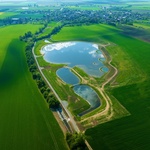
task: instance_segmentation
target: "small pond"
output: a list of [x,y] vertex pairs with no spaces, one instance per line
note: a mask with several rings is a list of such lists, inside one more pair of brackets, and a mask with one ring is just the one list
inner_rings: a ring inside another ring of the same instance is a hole
[[87,113],[88,112],[89,112],[94,109],[100,106],[100,100],[96,92],[90,87],[86,85],[76,85],[75,87],[74,85],[73,91],[74,89],[75,93],[84,99],[89,103],[91,107],[87,110],[79,114],[79,116],[83,116],[82,115]]
[[71,72],[69,68],[61,68],[57,70],[56,74],[57,74],[59,78],[62,78],[60,79],[69,84],[75,85],[73,84],[79,84],[80,80],[79,79],[76,75]]

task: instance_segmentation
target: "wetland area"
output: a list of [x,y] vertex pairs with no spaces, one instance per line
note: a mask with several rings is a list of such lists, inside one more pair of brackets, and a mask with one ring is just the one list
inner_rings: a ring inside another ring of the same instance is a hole
[[98,95],[93,88],[92,88],[88,85],[86,85],[80,84],[80,80],[78,76],[71,71],[72,68],[76,66],[83,70],[84,72],[90,76],[96,77],[99,78],[107,72],[108,72],[108,68],[105,66],[104,61],[105,63],[105,58],[100,49],[99,49],[97,44],[90,43],[86,42],[79,42],[75,41],[77,42],[65,42],[59,43],[49,44],[42,48],[41,52],[44,56],[44,58],[47,62],[55,64],[63,64],[66,66],[62,68],[61,68],[56,71],[57,76],[65,83],[72,85],[74,92],[85,100],[90,104],[90,109],[86,110],[79,114],[77,115],[81,116],[93,110],[101,105],[100,99]]

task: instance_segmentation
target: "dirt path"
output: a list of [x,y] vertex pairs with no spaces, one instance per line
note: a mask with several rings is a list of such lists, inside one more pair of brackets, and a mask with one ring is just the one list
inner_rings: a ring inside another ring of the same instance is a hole
[[115,67],[111,64],[112,58],[111,59],[108,63],[108,65],[112,67],[115,71],[113,75],[105,81],[102,85],[102,89],[104,90],[105,85],[109,83],[118,73],[118,71],[116,67]]
[[[106,103],[106,105],[104,109],[100,112],[92,116],[86,118],[81,121],[82,122],[89,120],[94,120],[99,117],[105,116],[104,119],[102,119],[101,123],[108,121],[112,118],[113,114],[113,109],[111,100],[105,91],[105,89],[104,89],[107,84],[118,74],[118,71],[116,67],[115,67],[111,64],[112,58],[111,58],[108,63],[108,65],[112,67],[114,70],[114,74],[103,83],[101,87],[96,86],[95,88],[99,91]],[[106,48],[106,46],[108,46],[111,44],[109,43],[105,45],[100,45],[101,47]]]

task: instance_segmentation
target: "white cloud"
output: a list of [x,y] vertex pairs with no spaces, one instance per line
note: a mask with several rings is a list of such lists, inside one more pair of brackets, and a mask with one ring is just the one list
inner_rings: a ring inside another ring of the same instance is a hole
[[97,44],[93,44],[92,46],[97,49],[98,49],[98,45]]
[[61,48],[66,48],[72,46],[76,44],[75,42],[66,42],[62,43],[59,43],[47,45],[44,49],[45,49],[45,51],[59,50],[63,49]]
[[95,58],[97,55],[95,50],[93,50],[88,53],[91,55],[93,55],[91,56]]
[[102,54],[99,55],[101,56],[99,57],[104,58],[104,55]]

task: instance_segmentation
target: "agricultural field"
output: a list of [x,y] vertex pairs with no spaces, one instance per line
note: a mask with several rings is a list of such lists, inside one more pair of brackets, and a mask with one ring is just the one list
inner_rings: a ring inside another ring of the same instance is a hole
[[3,19],[9,17],[15,16],[19,13],[9,12],[0,12],[0,19]]
[[135,10],[141,11],[139,10],[143,11],[141,10],[146,11],[150,10],[150,2],[148,1],[144,1],[146,2],[142,1],[136,2],[138,1],[134,2],[127,2],[126,5],[128,5],[128,9]]
[[[104,25],[92,25],[88,26],[72,27],[65,27],[61,30],[59,34],[54,35],[51,39],[55,42],[60,41],[68,41],[66,40],[74,41],[72,40],[86,41],[99,43],[102,42],[105,44],[107,44],[106,40],[103,38],[102,37],[106,35],[110,35],[115,34],[120,32],[120,30],[112,26]],[[106,31],[110,30],[109,31],[109,32]]]
[[89,5],[80,5],[76,6],[68,6],[68,8],[78,10],[101,10],[101,7],[98,5],[91,5],[93,6]]
[[[115,2],[113,4],[71,5],[45,6],[38,8],[38,6],[31,6],[30,11],[25,13],[5,12],[0,12],[0,19],[4,19],[8,17],[28,18],[28,21],[21,25],[12,25],[5,23],[6,26],[0,27],[0,40],[2,44],[0,46],[0,97],[0,140],[2,144],[0,144],[0,149],[26,150],[68,149],[64,136],[60,128],[42,95],[39,91],[35,82],[27,66],[25,55],[25,42],[19,40],[19,36],[23,35],[29,31],[36,34],[29,37],[24,37],[23,41],[37,40],[34,48],[34,52],[37,60],[45,76],[62,101],[66,100],[65,105],[72,114],[76,122],[79,126],[80,131],[84,131],[87,140],[94,150],[105,150],[109,149],[116,150],[149,150],[150,146],[149,142],[150,138],[150,93],[150,27],[147,13],[150,8],[150,2],[131,2],[125,0],[121,3]],[[64,82],[57,76],[56,71],[66,65],[60,64],[51,64],[45,61],[40,51],[42,47],[50,43],[64,42],[68,41],[82,41],[96,43],[106,58],[105,65],[109,68],[109,72],[104,74],[101,78],[90,76],[76,66],[70,70],[80,78],[80,84],[85,84],[93,88],[96,92],[101,100],[101,106],[90,112],[82,116],[78,115],[90,107],[89,103],[79,96],[74,93],[72,85]],[[122,21],[127,13],[127,22],[118,22],[115,16],[119,18],[121,12],[122,13]],[[96,10],[103,10],[104,15],[99,16],[100,11],[95,15]],[[96,25],[90,19],[97,16]],[[136,15],[136,12],[146,13],[145,16]],[[50,8],[55,14],[43,11]],[[65,24],[60,30],[55,27]],[[53,35],[48,39],[44,38],[48,35]],[[40,25],[42,22],[47,24],[47,26]],[[56,28],[56,32],[50,33]],[[129,9],[131,13],[125,12]],[[110,10],[113,13],[106,13]],[[23,3],[27,7],[27,3]],[[29,24],[30,21],[34,24]]]
[[0,40],[2,44],[0,46],[0,97],[1,95],[0,102],[0,139],[1,143],[0,145],[0,149],[10,150],[33,150],[62,149],[68,149],[62,132],[52,113],[49,109],[47,104],[42,96],[38,90],[36,83],[33,80],[27,66],[25,55],[25,43],[19,40],[19,36],[30,30],[33,33],[39,29],[42,25],[32,25],[29,24],[25,25],[16,25],[4,27],[0,27]]
[[137,22],[138,23],[134,23],[134,26],[141,28],[142,28],[146,29],[150,31],[150,24],[146,23],[147,22],[143,23]]
[[150,44],[139,39],[131,37],[124,33],[123,29],[117,29],[117,28],[105,25],[94,25],[90,26],[72,27],[67,27],[63,28],[59,34],[56,35],[51,38],[55,41],[80,40],[86,41],[97,42],[106,41],[112,44],[106,48],[112,58],[112,64],[118,68],[119,72],[117,76],[111,85],[107,85],[106,90],[113,96],[129,111],[130,115],[104,124],[99,125],[86,131],[86,135],[89,136],[89,142],[94,150],[101,148],[102,149],[150,149],[149,142],[149,138],[150,132],[149,128],[150,124],[149,118],[150,112],[150,100],[149,102],[150,97],[149,92],[150,94],[150,77],[150,58],[149,60],[150,52]]

